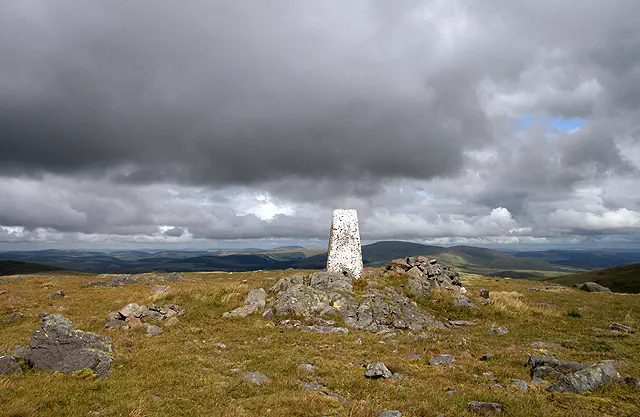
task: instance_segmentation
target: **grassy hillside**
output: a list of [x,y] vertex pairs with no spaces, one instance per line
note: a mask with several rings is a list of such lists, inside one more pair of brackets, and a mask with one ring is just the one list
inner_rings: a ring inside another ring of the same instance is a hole
[[45,272],[52,271],[60,271],[60,268],[50,266],[18,261],[0,261],[0,276],[23,274],[28,274]]
[[633,293],[640,293],[640,264],[631,264],[627,265],[621,265],[616,267],[562,276],[550,279],[550,281],[566,285],[570,285],[581,284],[585,282],[595,282],[609,288],[614,292]]
[[[424,333],[405,331],[383,334],[353,330],[344,335],[308,333],[278,325],[280,319],[266,320],[257,315],[233,319],[222,318],[222,313],[241,305],[250,288],[270,288],[279,277],[306,273],[302,271],[267,271],[240,273],[186,273],[180,282],[171,282],[168,293],[152,293],[152,285],[130,284],[118,288],[80,286],[83,282],[100,279],[94,276],[30,276],[26,280],[2,284],[9,294],[0,297],[0,319],[9,309],[20,312],[22,317],[9,322],[0,322],[0,356],[19,345],[26,345],[39,322],[39,311],[64,314],[80,329],[99,332],[113,338],[114,354],[110,377],[100,382],[39,372],[18,376],[0,376],[0,416],[160,416],[211,416],[232,417],[277,416],[325,416],[374,417],[380,410],[399,410],[407,417],[443,415],[473,417],[466,409],[467,401],[497,401],[505,407],[502,416],[541,417],[640,416],[640,396],[627,384],[612,384],[585,395],[549,393],[534,386],[523,392],[511,388],[512,378],[532,382],[525,364],[530,354],[553,354],[562,359],[589,363],[613,359],[620,361],[616,368],[622,375],[640,375],[640,333],[613,335],[601,330],[614,321],[637,328],[640,324],[640,295],[585,293],[572,288],[523,292],[523,287],[539,286],[537,282],[498,279],[467,275],[462,279],[471,296],[477,296],[479,288],[488,288],[495,303],[472,311],[453,306],[451,293],[438,293],[431,299],[419,299],[415,301],[437,318],[472,320],[476,325],[464,328],[435,330]],[[104,329],[107,314],[131,302],[145,305],[175,303],[185,307],[186,313],[174,327],[163,327],[163,334],[147,338],[143,329]],[[363,364],[382,361],[402,378],[383,380],[365,380]],[[298,381],[315,381],[347,400],[343,403],[318,391],[303,391]],[[259,386],[243,381],[243,372],[262,371],[272,382]],[[457,358],[451,367],[427,365],[429,359],[444,352]],[[488,328],[506,326],[510,331],[503,336],[488,334]],[[50,301],[46,295],[63,289],[68,297]],[[539,341],[558,343],[558,347],[537,348],[530,343]],[[297,368],[305,362],[317,366],[316,372],[306,372]],[[498,357],[490,362],[478,359],[488,351]],[[567,316],[569,311],[580,311],[582,318]],[[413,360],[406,359],[411,354],[424,355]],[[376,278],[382,286],[389,283],[383,278]]]

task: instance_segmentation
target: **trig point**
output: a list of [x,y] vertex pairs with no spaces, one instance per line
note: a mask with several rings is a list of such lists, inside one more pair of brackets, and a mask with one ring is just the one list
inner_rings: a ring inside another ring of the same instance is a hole
[[335,209],[333,213],[329,244],[327,264],[327,272],[339,273],[356,278],[360,278],[363,270],[362,250],[360,240],[357,211],[353,209]]

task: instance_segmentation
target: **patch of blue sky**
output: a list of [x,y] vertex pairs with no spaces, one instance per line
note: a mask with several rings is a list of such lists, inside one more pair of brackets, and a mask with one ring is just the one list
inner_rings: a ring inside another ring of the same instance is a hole
[[518,126],[524,129],[527,129],[533,126],[544,126],[551,130],[554,130],[558,132],[568,132],[573,131],[583,126],[588,123],[588,120],[583,118],[546,117],[535,117],[530,114],[526,114],[516,118],[516,122]]

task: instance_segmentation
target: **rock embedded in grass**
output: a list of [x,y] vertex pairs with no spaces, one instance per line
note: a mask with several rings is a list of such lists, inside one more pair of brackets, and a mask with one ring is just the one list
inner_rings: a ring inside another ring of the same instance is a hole
[[551,392],[563,392],[579,394],[584,392],[593,391],[601,385],[606,383],[619,381],[619,376],[613,363],[609,362],[590,365],[578,371],[565,375],[557,382],[548,387],[547,390]]
[[154,336],[162,334],[163,330],[158,326],[151,324],[147,323],[145,324],[146,330],[146,335],[149,336]]
[[270,380],[267,376],[260,372],[245,372],[242,378],[249,382],[257,385],[261,385],[270,382]]
[[519,390],[524,391],[528,390],[529,388],[528,384],[526,381],[519,379],[512,379],[511,384],[511,386]]
[[317,368],[317,367],[311,364],[305,363],[301,364],[300,363],[297,367],[298,370],[309,372],[315,372]]
[[607,330],[622,333],[634,333],[634,329],[629,326],[622,324],[614,322],[607,327]]
[[60,315],[43,315],[40,328],[34,330],[30,343],[30,347],[25,356],[27,364],[37,370],[61,371],[64,375],[88,369],[99,378],[107,377],[111,362],[109,354],[113,351],[110,339],[100,334],[82,331],[75,328],[70,320]]
[[245,317],[256,312],[261,309],[265,307],[266,303],[266,293],[263,288],[259,288],[250,290],[245,300],[245,304],[231,311],[223,313],[223,317]]
[[60,290],[48,295],[48,299],[53,300],[63,298],[65,297],[65,293],[64,290]]
[[495,355],[491,353],[485,353],[480,359],[480,361],[488,361],[495,360],[497,359],[496,355]]
[[365,378],[377,379],[384,378],[384,379],[393,377],[393,373],[389,370],[383,362],[378,362],[367,365],[365,372]]
[[509,331],[507,328],[502,326],[503,327],[494,328],[490,328],[488,332],[490,334],[500,335],[504,335],[508,333]]
[[18,374],[22,374],[23,372],[22,368],[18,362],[13,356],[6,355],[4,356],[0,356],[0,375]]
[[610,292],[612,291],[608,288],[604,286],[598,284],[594,282],[586,282],[579,287],[580,290],[588,292]]
[[376,413],[376,417],[402,417],[403,415],[400,411],[396,410],[384,410],[386,411],[381,411]]
[[502,413],[503,407],[500,403],[490,402],[472,401],[467,404],[467,409],[472,413],[485,416]]
[[458,293],[459,294],[455,294],[453,299],[453,303],[455,307],[459,307],[473,309],[477,309],[478,307],[474,304],[473,304],[469,298],[463,295]]
[[453,355],[449,354],[438,354],[433,358],[428,361],[429,365],[433,366],[437,366],[450,364],[454,362],[455,361],[455,357]]

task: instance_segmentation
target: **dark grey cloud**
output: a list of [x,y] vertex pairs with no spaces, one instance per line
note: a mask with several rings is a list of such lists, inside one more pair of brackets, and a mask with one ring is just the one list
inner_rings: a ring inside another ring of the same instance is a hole
[[[632,0],[586,0],[577,5],[553,0],[487,1],[451,0],[354,1],[156,2],[152,5],[134,2],[32,1],[6,0],[0,6],[0,243],[27,241],[46,243],[82,242],[197,243],[235,239],[325,239],[332,207],[358,208],[364,239],[405,238],[444,243],[531,243],[608,241],[614,236],[633,245],[640,228],[640,146],[640,27],[636,24],[640,3]],[[585,124],[575,129],[555,129],[551,122],[578,118]]]

